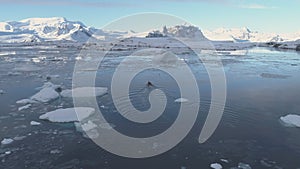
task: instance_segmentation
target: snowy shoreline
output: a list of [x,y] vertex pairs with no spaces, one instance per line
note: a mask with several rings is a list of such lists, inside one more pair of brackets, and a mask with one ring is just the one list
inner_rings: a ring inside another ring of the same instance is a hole
[[[124,41],[119,43],[115,43],[103,42],[93,43],[85,42],[87,43],[71,42],[38,42],[28,43],[30,42],[14,43],[0,43],[0,47],[19,47],[23,48],[24,47],[28,48],[33,47],[43,47],[66,48],[76,48],[79,50],[83,49],[87,49],[90,47],[103,51],[108,50],[121,51],[119,50],[126,51],[130,51],[139,48],[166,48],[170,49],[175,48],[177,49],[182,48],[186,48],[186,46],[179,46],[178,42],[169,42],[173,40],[173,38],[163,38],[161,39],[157,38],[153,39],[145,38],[129,38]],[[256,47],[263,47],[263,48],[267,47],[272,49],[281,50],[287,50],[300,51],[300,40],[295,41],[285,42],[244,42],[220,41],[208,41],[203,43],[210,43],[211,47],[208,48],[204,46],[202,48],[201,42],[199,42],[200,46],[199,49],[205,50],[226,51],[234,51],[239,50],[250,49]],[[131,43],[127,43],[125,42],[131,41]],[[192,47],[198,48],[194,46]]]

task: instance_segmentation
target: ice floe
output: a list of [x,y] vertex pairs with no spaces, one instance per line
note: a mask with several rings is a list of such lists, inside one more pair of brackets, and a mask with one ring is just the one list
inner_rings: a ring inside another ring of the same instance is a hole
[[241,161],[238,165],[238,168],[241,169],[252,169],[252,168],[249,164],[241,163]]
[[46,83],[42,86],[40,91],[31,97],[29,98],[32,100],[42,102],[48,102],[55,99],[59,97],[59,93],[56,90],[61,87],[59,85],[55,85],[50,82],[48,82]]
[[61,151],[57,149],[53,150],[52,151],[51,149],[50,154],[57,154],[61,153]]
[[61,92],[61,96],[64,97],[92,97],[101,96],[107,93],[108,89],[104,87],[79,87],[81,88],[77,88],[64,90]]
[[223,168],[221,164],[217,163],[214,163],[209,166],[213,169],[222,169]]
[[281,117],[280,118],[280,122],[284,123],[282,124],[288,127],[300,127],[300,115],[291,114]]
[[30,123],[31,126],[37,126],[41,124],[40,122],[32,121]]
[[229,161],[225,159],[220,159],[220,161],[225,163],[229,163]]
[[13,138],[13,140],[18,141],[22,140],[26,138],[26,136],[17,136]]
[[4,138],[1,142],[2,146],[3,145],[11,144],[14,140],[10,138]]
[[20,100],[19,100],[15,103],[20,104],[33,104],[38,102],[30,99],[22,99]]
[[33,105],[30,104],[28,104],[24,106],[18,108],[18,112],[19,111],[25,110],[31,107]]
[[0,90],[0,95],[5,93],[5,91],[4,90]]
[[82,130],[84,131],[88,131],[93,129],[97,127],[97,125],[91,121],[89,120],[88,122],[81,125]]
[[16,55],[16,52],[14,51],[2,51],[4,52],[0,52],[0,56],[7,56],[12,55]]
[[183,98],[179,98],[177,99],[173,102],[181,103],[188,102],[188,99]]
[[80,121],[87,118],[95,112],[95,110],[94,108],[84,107],[78,107],[74,108],[59,109],[49,112],[48,112],[40,116],[39,119],[46,120],[48,120],[52,122],[71,122]]
[[13,152],[9,151],[6,151],[5,154],[7,155],[9,155]]
[[93,139],[94,138],[100,137],[98,136],[100,135],[97,129],[97,127],[108,129],[108,130],[114,128],[112,127],[116,127],[112,124],[106,123],[102,123],[98,125],[93,122],[89,120],[88,122],[84,123],[83,124],[79,122],[75,122],[74,124],[76,128],[76,129],[78,132],[82,132],[84,137]]

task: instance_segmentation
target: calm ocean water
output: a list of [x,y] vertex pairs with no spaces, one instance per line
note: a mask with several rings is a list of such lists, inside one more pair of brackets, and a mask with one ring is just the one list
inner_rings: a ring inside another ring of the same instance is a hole
[[[211,89],[209,79],[205,69],[192,53],[178,53],[179,57],[188,63],[198,83],[200,94],[200,106],[199,113],[196,123],[187,137],[174,148],[163,154],[151,158],[141,159],[132,159],[116,156],[104,150],[95,144],[92,140],[85,138],[81,132],[76,131],[73,123],[53,123],[37,119],[42,114],[60,108],[73,107],[72,99],[64,98],[57,99],[47,103],[35,104],[27,110],[19,111],[16,101],[24,98],[28,98],[37,92],[36,88],[42,86],[49,76],[52,83],[61,85],[64,89],[71,88],[73,68],[79,50],[75,48],[24,48],[2,47],[0,51],[0,89],[6,92],[0,96],[0,139],[7,138],[17,138],[12,144],[0,146],[0,168],[55,168],[122,169],[183,169],[209,168],[210,164],[216,162],[222,164],[224,168],[237,167],[240,162],[248,164],[253,168],[282,168],[291,169],[300,167],[300,129],[285,127],[279,122],[279,118],[288,114],[300,114],[300,54],[293,51],[279,51],[266,48],[257,48],[221,54],[227,81],[227,99],[222,120],[213,136],[203,144],[199,144],[197,140],[208,112],[211,100]],[[161,117],[151,123],[145,125],[134,123],[124,119],[117,111],[112,100],[110,93],[96,99],[100,105],[104,105],[103,113],[106,119],[115,126],[115,130],[128,135],[138,137],[149,137],[160,133],[172,125],[177,116],[180,105],[173,102],[181,96],[175,80],[168,74],[159,70],[149,69],[138,74],[131,83],[130,90],[130,99],[137,110],[146,110],[150,107],[148,99],[149,94],[154,88],[164,91],[168,100],[166,109]],[[127,51],[110,52],[98,70],[95,85],[110,88],[110,84],[115,68],[124,57],[131,53]],[[29,121],[39,121],[43,124],[39,126],[31,126]],[[155,86],[151,88],[147,87],[147,81],[151,81]],[[138,66],[134,63],[128,63],[128,68]],[[6,151],[11,153],[4,155]],[[85,72],[81,75],[85,77]]]

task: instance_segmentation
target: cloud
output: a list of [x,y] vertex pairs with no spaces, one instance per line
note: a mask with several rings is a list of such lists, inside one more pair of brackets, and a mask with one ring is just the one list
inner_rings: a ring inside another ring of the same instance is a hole
[[73,0],[0,0],[0,2],[3,6],[3,4],[24,5],[35,5],[40,6],[44,5],[57,6],[74,6],[93,7],[103,8],[112,7],[129,7],[133,6],[132,4],[128,3],[120,2],[102,1],[95,1]]
[[268,6],[257,4],[249,4],[247,5],[242,5],[238,6],[241,8],[250,9],[274,9],[278,7]]

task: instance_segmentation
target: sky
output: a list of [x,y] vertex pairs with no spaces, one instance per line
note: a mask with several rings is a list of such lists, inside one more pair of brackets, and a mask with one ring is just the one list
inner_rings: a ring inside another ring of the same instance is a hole
[[212,30],[222,27],[227,28],[238,28],[247,27],[253,31],[281,33],[287,33],[300,31],[300,24],[299,20],[300,12],[300,0],[126,0],[38,0],[0,0],[0,21],[16,21],[33,17],[64,17],[71,21],[82,21],[85,25],[100,28],[109,23],[122,17],[138,13],[151,12],[155,12],[168,14],[176,16],[203,29]]

